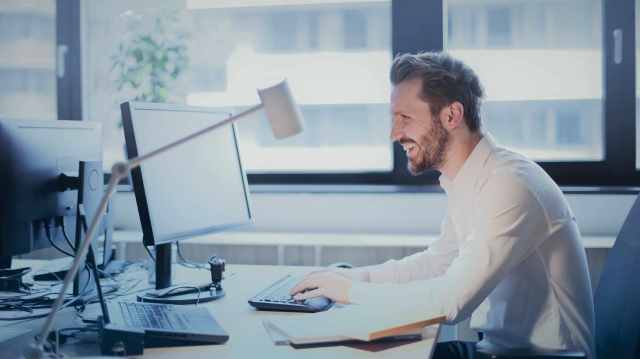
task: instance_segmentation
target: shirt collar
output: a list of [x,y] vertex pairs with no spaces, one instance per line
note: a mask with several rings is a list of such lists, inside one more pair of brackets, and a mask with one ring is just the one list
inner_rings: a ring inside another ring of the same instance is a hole
[[496,147],[496,145],[492,137],[489,133],[485,133],[482,138],[475,147],[458,172],[455,178],[451,179],[443,174],[439,177],[440,186],[448,193],[455,188],[460,187],[473,182],[477,176],[478,171],[483,167],[487,159]]

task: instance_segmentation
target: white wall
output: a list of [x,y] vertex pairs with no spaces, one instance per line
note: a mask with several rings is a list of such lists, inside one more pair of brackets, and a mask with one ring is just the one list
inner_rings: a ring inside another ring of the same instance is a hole
[[[444,212],[446,200],[444,194],[438,193],[255,193],[251,196],[255,218],[255,224],[242,230],[277,232],[353,233],[391,233],[414,234],[434,234],[439,232],[439,224]],[[636,195],[604,194],[571,194],[566,196],[575,214],[583,235],[602,236],[617,234]],[[116,229],[140,229],[135,199],[132,192],[119,192],[114,199],[115,223]]]

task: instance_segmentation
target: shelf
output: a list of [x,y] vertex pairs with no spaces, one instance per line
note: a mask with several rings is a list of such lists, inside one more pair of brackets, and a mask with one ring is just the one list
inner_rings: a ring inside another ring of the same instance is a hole
[[[188,239],[190,243],[211,243],[227,245],[259,245],[298,246],[355,247],[425,247],[436,241],[438,237],[434,235],[381,234],[296,233],[250,232],[226,232],[214,234],[204,235]],[[595,249],[600,248],[612,248],[616,238],[612,236],[583,236],[582,240],[585,248]],[[138,231],[115,231],[114,242],[142,242],[142,233]]]

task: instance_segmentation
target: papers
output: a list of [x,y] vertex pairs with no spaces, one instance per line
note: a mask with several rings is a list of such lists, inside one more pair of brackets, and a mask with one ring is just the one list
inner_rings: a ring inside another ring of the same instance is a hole
[[263,325],[272,342],[276,345],[289,345],[290,343],[287,335],[278,328],[273,325],[269,320],[263,320]]
[[426,326],[442,322],[446,318],[440,313],[436,313],[420,310],[417,314],[415,308],[411,310],[407,308],[395,308],[376,306],[348,305],[335,308],[325,312],[298,315],[282,318],[274,318],[262,321],[272,339],[279,334],[280,342],[286,337],[291,344],[304,344],[345,341],[354,339],[365,341],[370,341],[387,337],[419,332]]

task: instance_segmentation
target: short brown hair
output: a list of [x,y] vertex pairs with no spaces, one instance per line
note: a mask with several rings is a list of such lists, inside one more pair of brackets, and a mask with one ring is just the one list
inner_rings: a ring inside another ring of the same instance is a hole
[[456,101],[463,105],[465,122],[471,131],[476,132],[481,128],[480,108],[484,92],[479,80],[474,71],[462,62],[443,52],[425,52],[416,54],[399,54],[394,58],[390,72],[390,80],[394,86],[406,80],[422,78],[422,89],[421,98],[430,105],[432,113],[436,115],[446,106]]

